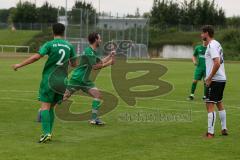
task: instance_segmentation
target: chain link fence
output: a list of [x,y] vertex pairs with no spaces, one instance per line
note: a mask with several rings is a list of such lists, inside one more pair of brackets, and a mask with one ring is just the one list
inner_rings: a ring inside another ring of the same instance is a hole
[[103,45],[99,50],[100,54],[104,55],[104,44],[111,42],[117,44],[121,41],[132,41],[131,47],[127,50],[127,57],[132,58],[148,58],[148,52],[149,30],[149,19],[141,18],[136,18],[113,16],[110,14],[98,14],[95,12],[84,9],[73,8],[73,9],[68,10],[66,19],[65,13],[59,13],[58,18],[58,22],[62,23],[66,25],[66,33],[65,35],[67,40],[74,44],[77,49],[79,55],[88,44],[87,37],[92,32],[96,32],[100,33]]

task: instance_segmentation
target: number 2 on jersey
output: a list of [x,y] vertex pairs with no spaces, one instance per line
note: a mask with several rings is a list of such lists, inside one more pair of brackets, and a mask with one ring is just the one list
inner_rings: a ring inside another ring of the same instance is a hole
[[65,50],[64,49],[60,49],[59,52],[60,55],[61,53],[61,57],[60,60],[55,64],[60,66],[63,65],[63,61],[65,56]]

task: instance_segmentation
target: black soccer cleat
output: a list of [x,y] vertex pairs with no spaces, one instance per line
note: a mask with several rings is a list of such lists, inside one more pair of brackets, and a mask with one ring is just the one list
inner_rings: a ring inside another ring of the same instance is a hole
[[90,121],[88,122],[92,125],[105,125],[106,123],[97,118],[97,119],[88,120]]
[[228,136],[228,132],[227,129],[223,129],[221,132],[223,136]]

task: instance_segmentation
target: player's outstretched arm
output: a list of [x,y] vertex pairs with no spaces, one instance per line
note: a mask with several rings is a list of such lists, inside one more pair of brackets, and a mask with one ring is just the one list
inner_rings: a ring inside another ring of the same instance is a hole
[[193,56],[192,59],[194,65],[197,65],[197,60],[196,56]]
[[73,60],[69,60],[70,66],[74,68],[75,66],[76,68],[78,64],[76,59],[71,59]]
[[20,68],[24,66],[28,65],[37,61],[41,58],[43,57],[41,55],[37,53],[38,54],[35,54],[25,60],[19,64],[15,64],[11,67],[16,71]]
[[102,62],[105,63],[109,61],[114,57],[116,52],[115,51],[111,51],[111,53],[107,56],[102,59]]
[[114,64],[115,62],[115,51],[112,51],[108,56],[103,58],[103,59],[100,60],[102,61],[97,64],[93,66],[93,69],[96,70],[104,68]]
[[106,62],[100,61],[102,62],[100,62],[95,65],[93,65],[93,69],[96,70],[104,68],[114,64],[115,62],[114,57],[113,57]]

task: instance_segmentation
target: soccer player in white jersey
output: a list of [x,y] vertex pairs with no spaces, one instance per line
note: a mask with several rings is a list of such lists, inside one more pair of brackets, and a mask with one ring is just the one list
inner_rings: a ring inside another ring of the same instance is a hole
[[206,78],[205,80],[207,88],[206,99],[206,105],[208,113],[208,131],[206,135],[207,138],[213,138],[214,136],[214,127],[216,119],[216,114],[214,106],[216,105],[217,106],[221,122],[222,129],[221,134],[224,136],[228,135],[226,123],[226,112],[222,101],[223,97],[223,94],[226,82],[226,77],[224,65],[223,50],[220,43],[214,39],[214,30],[212,26],[208,25],[207,25],[202,28],[202,32],[201,36],[203,40],[207,41],[208,44],[207,49],[205,54],[206,68]]

